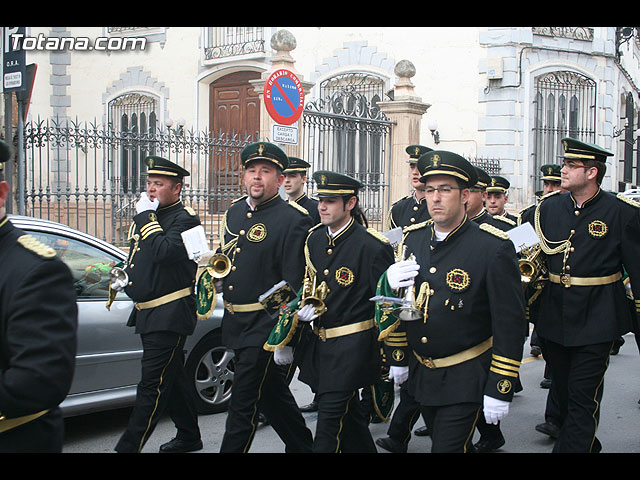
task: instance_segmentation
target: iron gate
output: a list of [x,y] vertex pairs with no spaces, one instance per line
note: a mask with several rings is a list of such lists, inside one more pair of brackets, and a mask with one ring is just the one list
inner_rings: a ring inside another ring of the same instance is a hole
[[146,186],[146,168],[140,160],[148,154],[160,155],[190,171],[182,191],[182,201],[197,212],[213,247],[219,241],[218,232],[221,219],[220,211],[224,212],[232,200],[242,195],[242,184],[228,185],[217,181],[217,176],[236,169],[240,175],[239,155],[242,148],[253,141],[253,137],[224,134],[197,133],[175,129],[148,128],[142,131],[138,128],[128,128],[123,125],[116,129],[111,125],[55,119],[39,120],[25,124],[26,187],[25,192],[25,214],[62,223],[120,246],[126,246],[126,238],[135,210],[135,202]]
[[[388,184],[391,150],[392,123],[377,106],[377,102],[381,100],[383,81],[376,76],[352,73],[332,78],[321,84],[319,100],[306,103],[303,113],[301,144],[301,157],[311,164],[311,172],[318,170],[330,170],[346,174],[355,178],[362,182],[364,186],[359,195],[361,207],[371,227],[382,230],[389,205],[389,188]],[[309,179],[309,191],[312,195],[316,188],[313,180]]]

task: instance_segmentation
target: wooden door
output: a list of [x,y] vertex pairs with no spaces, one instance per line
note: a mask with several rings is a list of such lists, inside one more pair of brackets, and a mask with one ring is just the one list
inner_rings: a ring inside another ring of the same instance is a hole
[[[219,79],[210,85],[210,123],[212,135],[217,139],[223,135],[236,136],[236,140],[242,140],[249,136],[254,136],[259,130],[260,100],[249,80],[260,78],[260,72],[236,72]],[[241,178],[242,171],[239,155],[241,149],[216,145],[212,152],[211,163],[211,176],[210,183],[213,195],[212,209],[213,213],[222,213],[227,209],[233,199],[238,197],[242,193]]]

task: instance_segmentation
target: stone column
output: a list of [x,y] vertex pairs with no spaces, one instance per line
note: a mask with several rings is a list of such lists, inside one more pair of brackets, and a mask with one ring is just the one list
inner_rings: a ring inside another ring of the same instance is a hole
[[394,88],[393,100],[377,103],[381,110],[392,121],[396,123],[393,128],[391,151],[391,160],[389,180],[390,198],[392,203],[408,194],[411,189],[409,174],[408,155],[405,150],[407,146],[414,144],[420,144],[420,130],[422,117],[431,104],[423,103],[419,97],[415,96],[414,87],[410,79],[416,74],[415,66],[409,60],[402,60],[394,67],[394,72],[398,78]]
[[[291,71],[301,82],[305,98],[309,93],[314,84],[313,82],[305,82],[300,74],[295,70],[294,65],[295,61],[289,52],[295,49],[297,45],[296,39],[290,31],[282,29],[276,32],[271,39],[271,48],[276,52],[271,59],[272,67],[264,72],[263,72],[260,79],[250,81],[254,88],[260,99],[260,129],[259,134],[261,139],[270,139],[272,135],[272,125],[276,123],[269,114],[264,103],[264,85],[269,76],[275,71],[281,69],[285,69]],[[301,146],[303,130],[302,127],[302,115],[299,120],[292,125],[298,128],[298,145],[284,144],[278,144],[288,155],[301,157]]]

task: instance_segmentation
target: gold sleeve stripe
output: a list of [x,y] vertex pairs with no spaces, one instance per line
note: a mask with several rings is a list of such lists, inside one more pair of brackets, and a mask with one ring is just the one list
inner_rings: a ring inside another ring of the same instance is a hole
[[388,338],[384,339],[384,344],[388,346],[397,347],[401,347],[408,346],[408,342],[405,340],[406,341],[397,340],[393,341]]
[[510,359],[509,358],[494,354],[492,354],[492,359],[495,360],[502,362],[509,363],[513,365],[515,365],[519,367],[521,364],[521,362],[516,360]]
[[505,364],[500,362],[492,361],[492,366],[494,366],[498,368],[504,369],[517,372],[519,371],[519,367]]
[[160,225],[157,221],[153,221],[146,224],[140,228],[141,233],[144,234],[146,230],[156,227],[160,227]]
[[152,234],[158,232],[163,232],[162,228],[160,227],[150,230],[143,234],[141,238],[144,240]]
[[492,367],[490,367],[490,371],[491,371],[500,375],[501,375],[518,378],[518,373],[502,370]]

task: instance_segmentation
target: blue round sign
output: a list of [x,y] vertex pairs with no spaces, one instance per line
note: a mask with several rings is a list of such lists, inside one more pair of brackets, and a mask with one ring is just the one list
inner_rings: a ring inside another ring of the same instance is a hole
[[277,123],[287,125],[294,123],[298,120],[302,112],[304,105],[304,93],[299,79],[291,72],[285,69],[280,69],[273,72],[266,81],[264,87],[264,97],[265,105],[269,114]]

